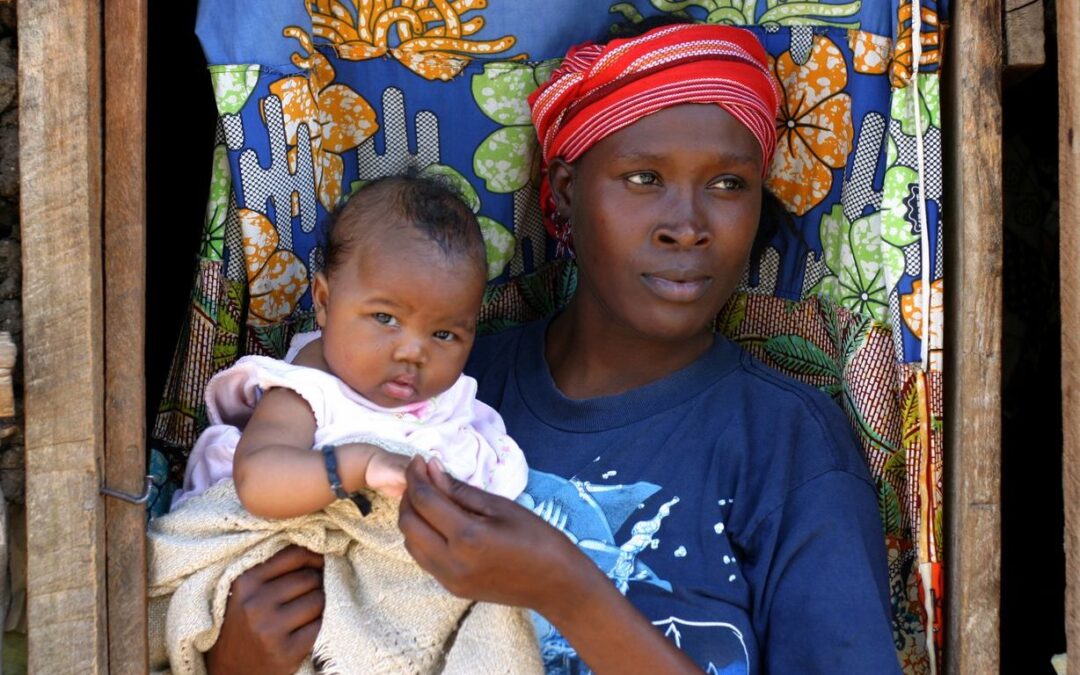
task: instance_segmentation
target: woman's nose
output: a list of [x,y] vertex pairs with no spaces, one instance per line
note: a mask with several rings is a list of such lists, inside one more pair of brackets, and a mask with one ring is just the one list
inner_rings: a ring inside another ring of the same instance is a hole
[[656,228],[654,238],[657,244],[666,247],[673,246],[683,248],[690,248],[706,246],[711,242],[712,236],[708,229],[699,225],[695,219],[688,218],[665,224]]

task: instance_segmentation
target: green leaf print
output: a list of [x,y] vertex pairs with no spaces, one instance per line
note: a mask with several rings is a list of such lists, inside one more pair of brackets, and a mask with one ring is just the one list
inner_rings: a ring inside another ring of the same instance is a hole
[[[921,128],[924,133],[930,126],[941,129],[941,116],[939,82],[937,73],[919,75],[919,90],[918,99],[922,124]],[[905,134],[914,137],[917,130],[913,100],[914,92],[910,85],[892,91],[890,106],[890,116],[894,119],[900,121],[902,130]]]
[[[850,223],[843,213],[842,206],[838,204],[821,217],[820,232],[825,262],[831,274],[826,276],[815,286],[815,290],[850,310],[882,322],[888,320],[888,304],[889,288],[886,284],[885,270],[883,264],[883,247],[880,231],[880,213],[876,212]],[[903,259],[901,254],[899,261],[902,270]],[[895,259],[890,259],[890,264],[895,264]]]
[[494,63],[485,65],[482,73],[473,77],[471,84],[474,99],[485,115],[502,126],[531,125],[531,120],[527,97],[539,86],[532,66],[508,63]]
[[879,496],[879,506],[883,527],[887,535],[897,535],[902,534],[902,520],[900,502],[891,484],[887,481],[882,481]]
[[489,281],[499,276],[505,268],[513,254],[515,245],[515,240],[512,233],[501,224],[485,216],[479,216],[478,219],[485,244],[487,260],[488,276]]
[[507,193],[515,191],[527,185],[530,174],[530,158],[537,142],[532,126],[508,126],[496,130],[480,143],[474,154],[473,167],[475,174],[484,180],[487,189],[494,193]]
[[882,204],[882,239],[893,246],[901,248],[919,241],[920,237],[916,230],[917,214],[910,212],[910,201],[913,196],[912,188],[918,185],[918,174],[911,168],[901,165],[893,165],[887,169],[884,179],[884,186]]
[[869,317],[863,316],[858,316],[855,320],[853,324],[849,326],[844,338],[841,348],[841,362],[845,365],[850,363],[855,354],[859,351],[865,342],[871,329],[871,321]]
[[632,3],[623,2],[612,5],[609,9],[609,13],[622,15],[626,21],[634,23],[640,23],[644,18],[642,14],[636,8]]
[[226,148],[223,143],[214,147],[212,162],[212,173],[207,210],[205,218],[201,257],[215,261],[221,261],[223,256],[224,228],[227,215],[231,184],[231,175]]
[[862,6],[860,1],[834,5],[822,2],[806,1],[802,2],[772,1],[768,2],[769,9],[760,16],[755,23],[762,25],[818,25],[839,27],[849,29],[857,29],[861,26],[859,21],[834,21],[833,19],[845,18],[856,15]]
[[211,66],[209,69],[214,90],[215,99],[219,115],[238,113],[246,102],[257,85],[259,73],[259,65],[224,65],[222,66]]
[[[859,29],[860,21],[843,21],[839,20],[857,15],[861,8],[861,0],[840,4],[835,4],[813,0],[766,0],[764,13],[757,17],[759,0],[650,0],[650,4],[656,9],[674,16],[690,18],[700,17],[702,14],[691,14],[691,8],[704,13],[704,22],[711,24],[779,26],[808,25],[832,26],[848,29]],[[642,15],[632,3],[622,2],[611,5],[610,10],[636,22],[642,20]]]
[[748,301],[748,296],[744,293],[737,293],[728,301],[722,309],[717,322],[717,329],[723,334],[727,336],[731,336],[735,335],[744,322],[746,316]]
[[832,358],[812,342],[798,335],[781,335],[768,339],[764,344],[764,348],[767,354],[780,366],[791,371],[804,375],[833,377],[839,379],[841,375],[839,367]]
[[470,209],[475,213],[479,212],[481,205],[480,197],[469,181],[459,172],[450,166],[439,164],[431,164],[423,169],[420,173],[425,176],[438,177],[450,184]]

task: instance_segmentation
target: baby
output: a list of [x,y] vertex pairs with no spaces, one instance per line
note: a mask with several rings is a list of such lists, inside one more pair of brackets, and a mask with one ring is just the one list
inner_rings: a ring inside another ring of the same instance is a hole
[[[312,283],[313,304],[322,339],[322,355],[331,374],[264,357],[248,356],[209,382],[206,398],[212,426],[199,439],[188,463],[183,491],[175,498],[174,507],[231,475],[241,502],[252,514],[269,518],[285,518],[315,512],[334,500],[367,488],[389,496],[401,496],[408,457],[357,440],[372,436],[405,444],[438,461],[456,478],[513,500],[525,486],[528,467],[495,410],[475,399],[476,382],[461,372],[474,340],[477,316],[486,280],[485,248],[477,222],[469,208],[437,179],[397,175],[368,184],[343,206],[329,229],[323,267]],[[296,336],[287,361],[320,334],[311,333]]]
[[[507,435],[499,414],[475,398],[477,382],[461,373],[473,342],[486,276],[485,249],[477,221],[468,207],[437,179],[398,175],[368,184],[344,205],[328,231],[324,269],[315,276],[311,291],[321,340],[320,370],[290,363],[304,346],[320,337],[319,331],[297,336],[285,361],[250,355],[212,379],[205,393],[211,425],[198,439],[172,512],[149,523],[151,670],[168,667],[174,675],[200,672],[201,654],[217,641],[233,579],[292,543],[324,556],[322,583],[326,602],[313,655],[302,672],[470,673],[543,671],[530,623],[522,610],[454,598],[411,559],[398,530],[396,500],[405,489],[405,468],[411,454],[420,454],[461,480],[513,500],[525,487],[528,471],[522,451]],[[347,500],[361,490],[369,490],[371,513],[362,518]]]

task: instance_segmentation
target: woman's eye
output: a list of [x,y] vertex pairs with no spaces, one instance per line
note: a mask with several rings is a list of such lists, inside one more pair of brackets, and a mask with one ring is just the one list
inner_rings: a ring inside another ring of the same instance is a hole
[[741,189],[745,186],[745,182],[741,179],[735,176],[722,176],[712,182],[709,187],[724,190],[737,190]]
[[433,337],[438,340],[446,342],[449,342],[454,340],[456,336],[450,331],[445,330],[441,330],[433,333]]
[[372,314],[375,321],[381,324],[389,326],[394,326],[398,325],[397,319],[392,315],[382,312],[377,312]]
[[659,178],[655,173],[649,172],[639,172],[626,176],[626,180],[631,183],[637,185],[646,186],[659,184]]

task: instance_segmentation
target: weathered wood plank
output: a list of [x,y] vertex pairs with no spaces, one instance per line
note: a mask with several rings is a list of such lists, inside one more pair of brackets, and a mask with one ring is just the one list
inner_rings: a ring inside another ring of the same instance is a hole
[[29,670],[50,675],[107,672],[106,608],[103,501],[99,495],[104,429],[101,256],[101,8],[98,0],[23,0],[18,4],[20,123],[21,211],[23,278],[27,546],[28,553]]
[[[146,172],[145,159],[147,23],[147,0],[107,0],[105,4],[105,168],[104,199],[105,369],[105,474],[108,487],[137,494],[143,491],[145,470],[145,362]],[[139,674],[147,672],[145,508],[109,498],[106,502],[106,523],[109,663],[112,674]]]
[[955,675],[999,672],[1000,546],[1001,503],[1000,499],[1002,299],[1002,150],[1001,77],[1003,61],[1001,0],[953,3],[952,62],[945,66],[948,89],[948,194],[953,205],[945,228],[950,290],[947,302],[949,336],[946,396],[946,516],[948,520],[946,661],[948,673]]
[[1065,523],[1066,583],[1066,640],[1076,670],[1080,661],[1080,296],[1080,216],[1080,110],[1080,21],[1080,6],[1075,2],[1057,2],[1059,114],[1060,277],[1062,357],[1063,469]]
[[1011,69],[1031,70],[1046,65],[1045,42],[1044,6],[1043,0],[1005,0],[1006,65]]

